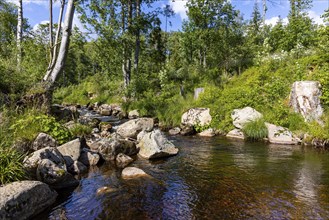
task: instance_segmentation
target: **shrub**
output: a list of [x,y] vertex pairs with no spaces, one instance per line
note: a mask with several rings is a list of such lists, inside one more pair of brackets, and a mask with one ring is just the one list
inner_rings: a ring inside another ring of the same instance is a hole
[[92,131],[92,128],[86,125],[78,124],[75,125],[71,128],[69,129],[73,137],[81,137],[89,135]]
[[266,137],[268,136],[268,130],[263,119],[262,118],[254,121],[251,121],[247,123],[243,126],[242,130],[247,139],[252,140],[261,140]]
[[59,144],[63,144],[71,138],[71,134],[68,129],[61,125],[54,117],[46,115],[34,110],[30,110],[23,114],[11,125],[10,129],[13,133],[15,139],[26,139],[31,141],[35,138],[38,133],[42,132],[46,133],[50,135],[57,140]]

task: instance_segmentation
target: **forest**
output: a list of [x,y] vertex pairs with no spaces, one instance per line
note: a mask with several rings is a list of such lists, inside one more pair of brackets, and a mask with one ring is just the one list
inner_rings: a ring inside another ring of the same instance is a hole
[[[180,31],[167,31],[173,11],[169,6],[157,8],[151,7],[157,0],[60,0],[61,13],[58,22],[52,21],[46,24],[40,24],[37,29],[31,27],[23,12],[22,1],[18,5],[4,0],[0,0],[0,185],[26,178],[23,166],[23,159],[36,136],[41,132],[46,132],[56,139],[60,145],[76,137],[87,136],[93,128],[82,124],[71,129],[66,128],[62,122],[49,113],[52,105],[56,104],[66,106],[90,106],[96,104],[118,104],[125,113],[137,109],[141,116],[155,118],[159,121],[159,126],[163,132],[180,125],[182,114],[191,108],[200,107],[209,108],[212,118],[210,125],[193,127],[199,132],[213,127],[219,134],[225,134],[233,129],[231,114],[232,110],[250,106],[263,114],[263,119],[245,128],[244,133],[252,141],[264,138],[267,135],[262,133],[265,121],[287,128],[299,137],[307,133],[310,140],[321,140],[326,145],[329,135],[329,8],[321,17],[325,23],[321,25],[317,24],[306,14],[312,5],[312,0],[289,0],[290,7],[287,23],[280,18],[274,26],[265,23],[265,12],[256,1],[251,17],[245,17],[227,0],[189,0],[186,5],[188,18],[184,20]],[[289,98],[292,84],[297,81],[318,81],[321,85],[321,104],[324,110],[321,121],[305,121],[301,115],[293,111],[289,103]],[[72,25],[73,13],[79,14],[79,18],[84,26],[84,31]],[[197,88],[203,88],[204,92],[196,99],[193,92]],[[49,14],[56,19],[58,15],[53,15],[50,0]]]

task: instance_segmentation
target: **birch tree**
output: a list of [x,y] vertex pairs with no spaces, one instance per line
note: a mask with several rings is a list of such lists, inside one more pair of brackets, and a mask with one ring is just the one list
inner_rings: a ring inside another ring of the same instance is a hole
[[19,0],[18,5],[18,15],[17,20],[18,18],[17,27],[17,59],[17,63],[18,69],[20,69],[22,56],[22,46],[21,48],[23,29],[23,11],[22,0]]
[[[68,51],[70,39],[72,28],[73,19],[74,15],[75,7],[76,0],[68,0],[66,12],[64,22],[63,31],[59,51],[56,57],[56,62],[54,62],[54,66],[52,66],[48,69],[46,74],[44,77],[44,81],[45,81],[49,82],[48,89],[52,87],[56,80],[59,74],[63,70],[65,63],[66,58]],[[57,32],[56,37],[56,39],[58,34],[59,36],[59,32]],[[59,26],[60,24],[62,22],[59,22]]]

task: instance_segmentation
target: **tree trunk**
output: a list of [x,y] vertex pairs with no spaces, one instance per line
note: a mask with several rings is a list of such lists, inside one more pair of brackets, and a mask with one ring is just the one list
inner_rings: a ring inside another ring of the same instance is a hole
[[65,5],[65,0],[61,0],[61,5],[59,17],[58,21],[58,25],[54,43],[55,43],[51,52],[52,52],[52,56],[51,62],[50,62],[47,70],[47,74],[45,75],[43,80],[45,81],[48,80],[50,73],[51,75],[51,70],[52,70],[56,62],[57,58],[57,53],[59,42],[59,38],[61,30],[62,21],[63,17],[63,13]]
[[266,0],[262,0],[263,10],[263,24],[265,24],[266,16],[267,8],[266,4]]
[[143,0],[136,0],[136,11],[137,27],[136,34],[135,51],[134,67],[134,71],[137,75],[138,73],[139,58],[140,46],[140,9],[141,1]]
[[[122,67],[124,82],[124,88],[127,88],[130,83],[131,71],[131,47],[129,44],[129,39],[124,39],[123,42],[123,60]],[[125,15],[126,17],[125,8],[125,4],[123,0],[122,3],[122,28],[122,32],[130,37],[132,20],[132,4],[131,0],[128,0],[127,6],[128,10],[127,27],[126,29],[125,20],[126,22]]]
[[53,52],[52,54],[53,46],[53,15],[52,4],[52,0],[49,0],[49,38],[50,54],[50,63],[52,60]]
[[22,0],[19,0],[18,9],[18,15],[17,20],[18,18],[17,29],[17,63],[18,69],[20,70],[21,65],[22,53],[22,49],[21,45],[22,41],[23,23],[23,11]]
[[75,7],[74,3],[75,4],[76,0],[69,0],[68,2],[64,23],[62,38],[60,46],[58,55],[57,56],[56,61],[53,68],[48,69],[48,70],[44,78],[45,81],[49,81],[51,85],[56,81],[57,77],[62,70],[63,70],[66,58],[68,51],[71,33],[72,26]]

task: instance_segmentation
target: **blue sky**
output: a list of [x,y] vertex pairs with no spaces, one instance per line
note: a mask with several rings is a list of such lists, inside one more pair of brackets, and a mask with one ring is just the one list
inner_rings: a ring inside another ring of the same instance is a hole
[[[48,9],[48,0],[23,0],[24,15],[23,16],[28,19],[30,24],[34,26],[40,23],[45,23],[49,20]],[[172,26],[168,26],[168,31],[173,30],[181,30],[182,20],[187,18],[186,13],[186,0],[177,0],[173,1],[167,0],[163,0],[155,3],[153,8],[159,7],[163,7],[167,4],[171,6],[175,13],[175,15],[170,19]],[[283,0],[272,0],[267,2],[268,10],[266,16],[266,22],[268,23],[275,24],[279,16],[285,20],[289,12],[289,1]],[[329,6],[329,0],[314,0],[312,4],[313,6],[308,12],[310,17],[317,23],[323,22],[320,16]],[[256,1],[242,0],[231,0],[232,4],[241,12],[245,20],[250,19],[251,15],[255,2]],[[54,22],[57,22],[59,10],[59,0],[54,4]],[[82,28],[82,26],[78,19],[78,15],[76,13],[74,20],[74,24],[80,28]],[[261,11],[261,4],[260,0],[258,0],[259,7]],[[6,0],[15,3],[16,0]],[[164,23],[162,26],[164,27]]]

